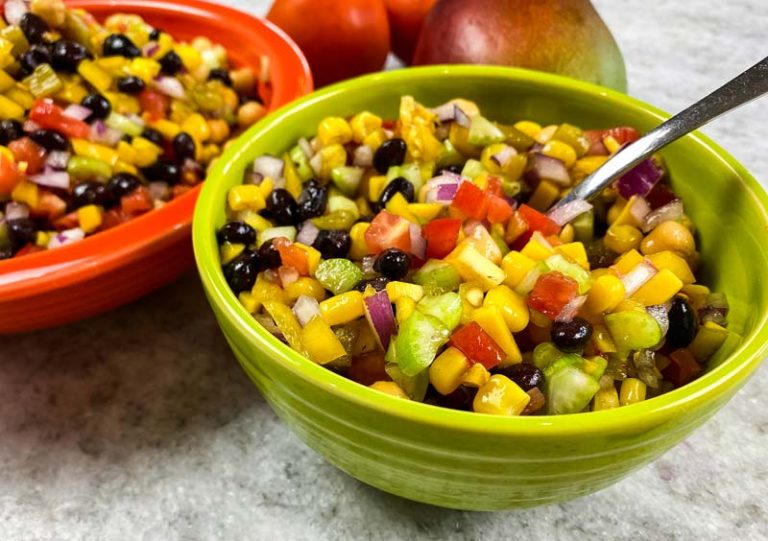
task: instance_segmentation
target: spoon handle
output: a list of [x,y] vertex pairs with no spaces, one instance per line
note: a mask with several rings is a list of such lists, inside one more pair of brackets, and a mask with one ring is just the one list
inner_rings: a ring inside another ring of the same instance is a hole
[[768,56],[713,92],[666,121],[612,157],[556,204],[558,206],[579,199],[589,200],[598,194],[615,179],[666,145],[722,115],[768,92]]

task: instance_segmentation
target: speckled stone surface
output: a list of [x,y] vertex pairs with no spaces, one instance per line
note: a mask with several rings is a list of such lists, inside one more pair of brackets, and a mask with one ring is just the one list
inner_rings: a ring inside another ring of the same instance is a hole
[[[579,501],[525,511],[489,514],[448,511],[405,501],[364,486],[327,464],[281,424],[235,363],[210,313],[193,272],[149,298],[102,317],[50,331],[0,339],[0,540],[100,540],[401,539],[662,540],[768,539],[768,368],[764,367],[721,412],[684,443],[619,484]],[[764,0],[669,2],[662,0],[600,0],[596,3],[617,37],[627,60],[632,95],[675,111],[766,54],[768,7]],[[768,100],[749,106],[705,130],[763,180],[768,177]],[[266,3],[228,0],[232,4],[262,14]]]

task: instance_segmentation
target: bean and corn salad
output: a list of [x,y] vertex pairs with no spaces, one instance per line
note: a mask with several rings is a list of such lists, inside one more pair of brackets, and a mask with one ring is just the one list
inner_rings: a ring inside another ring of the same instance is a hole
[[281,156],[259,156],[247,170],[243,184],[232,187],[227,194],[227,222],[217,231],[224,276],[241,303],[262,325],[306,357],[361,384],[404,398],[456,409],[501,415],[560,414],[602,410],[635,403],[685,384],[702,372],[703,365],[728,336],[726,298],[695,282],[698,257],[692,225],[657,159],[646,161],[620,179],[593,204],[578,201],[547,212],[555,201],[639,134],[631,127],[584,131],[570,124],[543,126],[526,119],[509,126],[484,118],[475,103],[459,98],[430,110],[407,96],[401,99],[398,120],[389,122],[365,110],[349,118],[329,117],[321,121],[312,140],[303,139]]
[[0,260],[64,245],[124,222],[159,207],[203,181],[206,169],[232,137],[264,115],[263,99],[269,91],[267,57],[258,69],[231,67],[225,49],[200,36],[189,43],[178,41],[161,29],[150,26],[138,15],[114,14],[101,24],[83,10],[67,10],[61,0],[6,0],[0,20]]

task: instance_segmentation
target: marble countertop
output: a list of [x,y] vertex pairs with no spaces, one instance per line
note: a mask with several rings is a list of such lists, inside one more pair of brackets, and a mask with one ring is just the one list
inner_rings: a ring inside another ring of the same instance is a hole
[[[218,330],[193,271],[147,299],[97,318],[62,328],[0,339],[0,538],[4,540],[114,540],[377,539],[503,539],[556,540],[598,538],[621,540],[708,539],[768,539],[768,367],[763,366],[739,394],[699,431],[668,454],[613,487],[574,502],[523,511],[488,514],[444,510],[402,500],[365,486],[327,464],[281,424],[238,366]],[[768,12],[764,0],[669,2],[662,0],[596,1],[622,48],[628,66],[631,94],[669,110],[676,111],[766,55]],[[761,179],[768,180],[768,101],[762,100],[705,129]],[[228,0],[230,4],[259,13],[266,11],[266,1]]]

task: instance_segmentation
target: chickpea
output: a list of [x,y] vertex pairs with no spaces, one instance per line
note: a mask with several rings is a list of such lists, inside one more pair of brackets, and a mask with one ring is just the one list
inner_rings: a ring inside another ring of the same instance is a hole
[[210,133],[209,140],[214,143],[221,143],[225,141],[229,135],[230,131],[228,124],[223,119],[208,119],[208,124]]
[[657,226],[641,243],[640,249],[643,254],[647,255],[666,250],[670,250],[675,252],[686,258],[694,253],[695,249],[695,244],[693,236],[689,230],[683,225],[675,221],[666,221]]
[[241,94],[249,95],[254,91],[255,85],[255,78],[252,69],[248,68],[243,68],[230,71],[230,76],[234,90]]
[[265,113],[265,108],[259,103],[255,101],[249,101],[239,107],[237,115],[239,127],[246,128],[258,121]]

